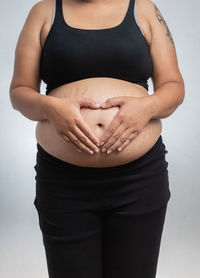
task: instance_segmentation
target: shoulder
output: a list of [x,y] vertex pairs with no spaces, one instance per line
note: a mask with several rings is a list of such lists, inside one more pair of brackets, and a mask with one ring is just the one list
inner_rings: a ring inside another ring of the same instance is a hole
[[54,8],[54,1],[56,0],[43,0],[36,2],[30,9],[27,18],[31,20],[38,20],[39,22],[48,20],[52,13]]
[[164,17],[160,10],[160,9],[158,6],[158,4],[151,0],[135,0],[138,7],[140,11],[141,15],[148,23],[151,28],[152,32],[153,31],[158,27],[160,27],[160,25],[161,24],[166,25],[166,20],[165,22]]
[[56,0],[42,0],[37,2],[31,7],[31,11],[40,12],[45,10],[46,9],[50,8],[54,5],[54,1]]
[[155,1],[149,0],[135,0],[136,4],[143,14],[144,15],[146,19],[150,19],[151,18],[154,13],[155,15],[155,8],[157,7],[155,3],[153,2]]

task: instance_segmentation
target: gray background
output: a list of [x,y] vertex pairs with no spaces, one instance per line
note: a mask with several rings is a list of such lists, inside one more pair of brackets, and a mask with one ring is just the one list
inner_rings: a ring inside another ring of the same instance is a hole
[[[184,79],[186,88],[186,95],[183,103],[170,117],[161,120],[163,124],[162,137],[168,151],[166,158],[168,162],[171,194],[162,239],[157,274],[157,278],[200,278],[200,237],[199,205],[200,189],[200,166],[199,159],[200,155],[199,144],[200,131],[199,126],[199,116],[200,94],[199,90],[200,70],[199,63],[200,21],[198,20],[200,5],[198,1],[179,0],[173,1],[156,0],[155,2],[163,14],[173,36],[176,47],[180,69]],[[37,213],[33,205],[35,190],[34,170],[36,150],[35,128],[36,122],[29,120],[11,107],[9,96],[9,87],[13,71],[14,51],[19,34],[30,9],[37,1],[29,0],[20,0],[16,1],[1,1],[0,32],[1,43],[0,48],[0,75],[1,79],[0,86],[1,90],[0,97],[1,140],[0,149],[1,162],[0,171],[1,182],[0,191],[0,276],[6,278],[16,277],[25,278],[48,278],[44,250],[42,243],[42,237],[39,229]],[[150,94],[152,90],[152,83],[149,79]],[[46,89],[42,83],[42,92]]]

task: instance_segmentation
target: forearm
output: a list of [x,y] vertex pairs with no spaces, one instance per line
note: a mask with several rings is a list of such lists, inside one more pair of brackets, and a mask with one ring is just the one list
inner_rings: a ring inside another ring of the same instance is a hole
[[152,115],[151,119],[159,119],[166,118],[172,114],[183,101],[184,99],[185,93],[184,84],[180,82],[168,82],[157,89],[153,94],[149,96],[150,98],[151,113]]
[[27,118],[33,121],[37,121],[46,120],[47,118],[47,114],[52,98],[52,96],[43,95],[39,93],[31,88],[23,86],[19,86],[21,87],[17,87],[10,90],[10,98],[12,106],[15,110],[17,110]]

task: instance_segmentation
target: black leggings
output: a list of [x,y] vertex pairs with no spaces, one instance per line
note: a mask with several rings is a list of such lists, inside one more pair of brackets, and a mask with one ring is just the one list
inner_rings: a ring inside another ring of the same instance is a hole
[[156,278],[156,272],[162,233],[168,201],[171,195],[169,188],[168,171],[168,163],[165,158],[166,151],[161,134],[156,143],[145,155],[134,161],[118,166],[98,168],[77,166],[63,161],[46,152],[37,142],[36,171],[36,196],[34,202],[39,218],[39,222],[46,254],[48,273],[50,278]]

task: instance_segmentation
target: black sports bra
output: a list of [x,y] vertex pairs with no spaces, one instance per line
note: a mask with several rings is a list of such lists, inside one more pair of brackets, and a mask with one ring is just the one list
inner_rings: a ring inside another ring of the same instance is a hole
[[142,31],[137,22],[135,8],[135,0],[130,0],[127,12],[122,22],[118,25],[114,27],[103,29],[81,29],[68,25],[63,16],[62,0],[55,0],[54,19],[51,28],[47,36],[42,52],[40,64],[40,69],[41,79],[47,84],[46,89],[46,94],[57,87],[75,81],[87,78],[98,77],[109,77],[124,80],[141,85],[148,90],[148,79],[152,74],[152,69],[153,65],[149,47]]

